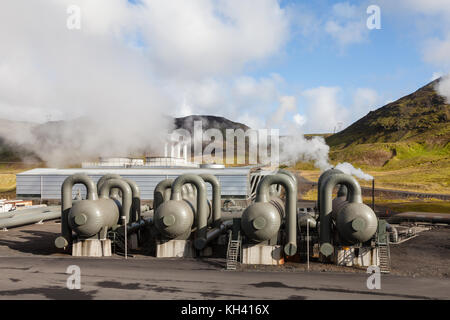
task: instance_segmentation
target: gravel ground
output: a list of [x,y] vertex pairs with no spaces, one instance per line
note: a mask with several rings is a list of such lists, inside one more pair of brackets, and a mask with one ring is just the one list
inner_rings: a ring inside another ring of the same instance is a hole
[[[449,278],[450,272],[450,227],[434,227],[432,230],[421,232],[417,237],[397,245],[391,245],[391,274],[410,277],[443,278]],[[54,221],[49,221],[39,225],[29,225],[0,232],[0,256],[6,257],[23,256],[69,256],[54,247],[54,240],[60,232],[60,224]],[[237,270],[252,272],[270,271],[279,272],[296,272],[307,271],[306,263],[287,262],[281,266],[266,266],[240,265]],[[365,273],[365,269],[338,266],[310,261],[310,271],[320,272]],[[135,258],[146,259],[146,257],[138,255]],[[223,267],[226,262],[223,258]]]

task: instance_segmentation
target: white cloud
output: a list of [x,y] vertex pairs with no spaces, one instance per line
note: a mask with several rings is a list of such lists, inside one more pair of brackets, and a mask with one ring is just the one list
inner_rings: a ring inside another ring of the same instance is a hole
[[353,97],[353,101],[352,112],[353,117],[357,119],[367,114],[367,112],[376,109],[380,99],[376,91],[372,89],[368,88],[358,88],[354,93]]
[[300,127],[301,127],[306,124],[307,120],[306,117],[298,113],[296,114],[295,114],[293,119],[296,124]]
[[310,133],[325,132],[329,133],[334,131],[339,122],[346,124],[348,120],[348,112],[339,102],[338,95],[341,90],[339,87],[319,87],[306,90],[301,94],[306,100],[306,115],[307,119],[313,119],[308,122],[306,128]]
[[367,40],[368,32],[366,25],[367,16],[365,16],[365,10],[360,6],[351,5],[347,1],[342,3],[336,3],[333,7],[331,18],[324,25],[325,30],[340,46],[344,46],[356,43],[360,43]]

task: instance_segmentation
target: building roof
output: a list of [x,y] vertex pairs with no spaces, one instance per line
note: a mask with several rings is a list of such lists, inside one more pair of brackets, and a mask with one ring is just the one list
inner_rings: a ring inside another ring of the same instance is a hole
[[251,167],[234,167],[230,168],[175,168],[74,168],[68,169],[46,168],[37,168],[16,174],[20,176],[25,175],[72,175],[78,173],[85,173],[89,175],[103,175],[111,173],[115,174],[124,175],[180,175],[188,173],[199,174],[208,173],[206,174],[221,175],[248,175],[250,171]]

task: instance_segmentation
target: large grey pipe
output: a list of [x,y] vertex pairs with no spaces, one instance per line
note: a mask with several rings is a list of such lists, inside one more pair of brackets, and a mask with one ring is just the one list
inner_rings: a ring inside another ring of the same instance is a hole
[[16,210],[14,210],[12,211],[4,212],[0,213],[0,220],[3,219],[8,219],[14,216],[16,212]]
[[167,189],[170,189],[174,181],[173,179],[166,179],[161,181],[157,184],[157,185],[154,191],[153,208],[154,212],[156,212],[156,210],[160,205],[162,203],[166,200],[168,200],[169,199],[165,198],[165,193]]
[[319,211],[320,213],[320,196],[322,192],[322,186],[324,181],[331,175],[337,174],[341,174],[343,173],[341,170],[333,168],[332,168],[323,172],[320,176],[318,180],[318,191],[317,195],[318,199],[317,204],[317,208]]
[[122,179],[125,181],[129,184],[132,192],[132,213],[131,217],[130,222],[136,222],[140,220],[141,216],[141,207],[140,190],[136,182],[132,180],[128,179]]
[[55,243],[57,247],[62,248],[66,247],[72,243],[72,231],[69,226],[68,221],[68,217],[70,210],[72,207],[72,190],[74,185],[79,183],[84,185],[87,190],[87,200],[97,200],[98,198],[96,185],[92,180],[87,174],[79,173],[80,174],[75,174],[66,178],[62,185],[61,190],[61,236],[56,239]]
[[108,179],[101,185],[101,189],[99,191],[100,197],[106,199],[110,199],[110,192],[112,188],[119,188],[122,192],[122,200],[121,217],[125,216],[126,220],[125,224],[128,224],[130,221],[130,215],[132,204],[132,191],[130,186],[127,182],[122,179]]
[[51,207],[47,207],[28,209],[19,210],[17,214],[13,217],[6,219],[0,219],[0,228],[11,228],[31,224],[47,220],[56,219],[61,217],[61,206],[53,206]]
[[233,220],[227,220],[222,223],[217,227],[207,232],[206,241],[206,245],[217,238],[222,234],[224,233],[233,226]]
[[[104,175],[98,180],[97,185],[97,190],[100,190],[103,183],[108,180],[111,179],[119,179],[123,178],[119,175],[117,174],[107,174],[105,175]],[[111,195],[110,197],[111,199],[120,200],[119,191],[117,188],[113,188],[111,191]]]
[[270,186],[274,184],[280,184],[286,189],[286,209],[287,213],[286,220],[287,238],[287,243],[284,247],[285,253],[289,256],[296,254],[297,250],[297,217],[296,208],[297,190],[297,186],[293,179],[284,174],[278,174],[272,175],[265,176],[258,186],[257,193],[256,202],[270,202]]
[[356,203],[362,203],[361,189],[356,179],[349,175],[341,173],[334,174],[330,174],[327,178],[322,181],[321,193],[319,194],[320,212],[320,252],[325,256],[331,255],[334,249],[331,243],[331,223],[332,201],[332,194],[334,187],[338,184],[346,185],[349,190],[349,202]]
[[208,221],[207,205],[206,186],[204,180],[200,177],[196,175],[190,174],[184,174],[175,179],[172,185],[172,189],[171,200],[175,200],[180,201],[182,200],[181,190],[183,185],[187,183],[191,183],[196,186],[197,192],[197,221],[196,239],[194,242],[194,246],[199,250],[203,248],[206,242],[207,225]]
[[292,178],[295,183],[299,182],[297,180],[297,178],[295,174],[294,174],[290,171],[282,169],[279,169],[277,173],[282,174],[284,174]]
[[212,207],[213,207],[212,211],[213,220],[212,225],[215,227],[219,227],[221,223],[221,187],[219,181],[216,176],[215,176],[211,174],[200,174],[200,176],[206,183],[210,183],[212,187],[213,196],[212,199]]

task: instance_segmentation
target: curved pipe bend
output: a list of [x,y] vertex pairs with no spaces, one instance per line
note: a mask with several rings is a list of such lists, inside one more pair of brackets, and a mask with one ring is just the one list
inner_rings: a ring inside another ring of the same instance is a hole
[[212,222],[213,227],[219,227],[221,223],[221,187],[219,181],[217,177],[211,174],[202,174],[198,175],[207,183],[210,183],[212,187],[213,194],[212,201],[213,213],[212,211],[213,219],[213,224]]
[[336,174],[343,174],[343,172],[341,170],[333,168],[330,169],[326,170],[320,175],[320,176],[318,180],[317,195],[318,198],[317,203],[317,208],[319,211],[320,213],[320,204],[321,206],[320,200],[320,196],[322,193],[322,186],[324,181],[330,176]]
[[174,181],[173,179],[167,179],[160,181],[157,185],[154,191],[153,205],[153,209],[155,213],[157,209],[165,200],[169,200],[165,197],[166,193],[166,190],[171,188],[172,185]]
[[139,187],[135,181],[128,179],[124,178],[123,180],[128,183],[131,189],[132,195],[132,215],[130,220],[132,220],[129,222],[136,222],[140,220],[141,218],[141,206],[140,191]]
[[[122,177],[120,175],[116,174],[108,174],[104,175],[98,180],[97,185],[97,190],[100,190],[104,182],[110,179],[122,179]],[[117,188],[113,188],[111,191],[111,198],[115,200],[120,200],[119,191]]]
[[190,174],[184,174],[175,179],[172,185],[172,189],[171,200],[175,200],[179,201],[182,200],[182,193],[181,195],[182,186],[187,183],[191,183],[196,186],[197,192],[197,224],[196,237],[194,245],[199,250],[203,248],[206,243],[207,224],[208,220],[207,205],[206,186],[204,180],[200,177],[196,175]]
[[332,254],[333,248],[331,241],[331,223],[332,201],[332,194],[334,187],[338,184],[345,185],[348,189],[348,200],[352,203],[362,203],[362,195],[360,186],[356,179],[349,175],[341,173],[337,173],[328,176],[327,178],[322,181],[321,192],[319,195],[320,203],[320,251],[324,256],[328,256]]
[[88,175],[83,173],[79,173],[68,177],[64,181],[61,188],[61,235],[55,241],[55,245],[59,248],[64,248],[72,243],[72,231],[69,226],[68,221],[68,215],[72,207],[72,190],[74,185],[79,183],[84,185],[87,190],[87,200],[98,200],[97,188],[94,182]]
[[296,254],[297,250],[297,215],[296,210],[297,190],[297,186],[292,178],[285,174],[278,174],[272,175],[265,176],[258,186],[257,193],[256,202],[270,202],[270,186],[276,184],[282,185],[286,191],[286,224],[288,243],[284,247],[284,252],[289,256]]
[[128,224],[130,221],[130,216],[132,205],[132,190],[129,184],[125,180],[121,179],[109,179],[104,182],[101,187],[99,191],[100,197],[106,199],[110,199],[110,192],[112,188],[119,188],[122,192],[122,200],[121,217],[125,217],[125,224]]

